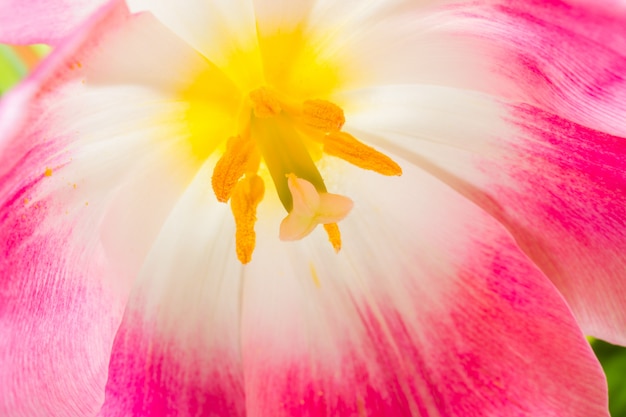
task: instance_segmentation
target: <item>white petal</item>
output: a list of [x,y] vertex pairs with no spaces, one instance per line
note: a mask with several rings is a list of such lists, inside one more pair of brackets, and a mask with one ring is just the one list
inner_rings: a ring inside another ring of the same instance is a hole
[[256,28],[254,10],[251,0],[183,0],[179,1],[157,0],[129,0],[128,4],[132,11],[150,11],[171,30],[200,52],[207,58],[218,65],[224,65],[228,60],[230,54],[256,46]]

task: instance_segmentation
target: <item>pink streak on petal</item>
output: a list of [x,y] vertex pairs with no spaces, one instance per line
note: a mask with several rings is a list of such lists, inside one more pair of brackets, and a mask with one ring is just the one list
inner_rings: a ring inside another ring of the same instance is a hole
[[223,348],[209,347],[204,344],[200,333],[195,338],[185,339],[176,333],[166,335],[153,323],[142,322],[141,316],[137,314],[133,316],[128,315],[116,339],[110,365],[105,404],[99,417],[125,417],[131,415],[145,415],[153,417],[168,417],[174,415],[185,417],[209,415],[229,417],[246,416],[244,395],[237,355],[233,350],[227,347]]
[[104,0],[0,0],[0,42],[14,44],[33,44],[37,43],[56,44],[68,35],[100,7],[108,2]]
[[626,294],[623,255],[626,251],[626,173],[623,168],[626,164],[626,139],[595,131],[531,106],[513,108],[512,122],[520,128],[520,136],[510,145],[510,156],[505,160],[487,164],[481,163],[483,170],[494,170],[506,175],[498,176],[500,182],[489,181],[487,187],[503,208],[495,213],[510,229],[523,248],[551,279],[563,294],[586,332],[616,343],[626,344],[626,310],[623,305]]
[[498,87],[496,92],[507,98],[531,103],[561,116],[585,125],[617,134],[626,134],[626,124],[622,115],[626,113],[626,15],[625,7],[608,7],[604,2],[569,2],[561,0],[546,0],[517,1],[504,0],[495,2],[476,3],[460,7],[459,15],[466,19],[468,30],[462,32],[464,37],[474,37],[476,41],[476,53],[487,53],[493,73],[505,81],[504,85],[494,81],[493,85]]

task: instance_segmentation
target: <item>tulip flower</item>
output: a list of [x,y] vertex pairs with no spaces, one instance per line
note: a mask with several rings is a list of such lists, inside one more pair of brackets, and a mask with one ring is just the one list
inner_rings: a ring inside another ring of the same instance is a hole
[[53,52],[34,73],[0,100],[0,415],[9,417],[248,416],[608,416],[605,377],[585,338],[585,334],[626,345],[626,12],[623,2],[572,0],[397,1],[259,0],[132,0],[126,1],[4,0],[0,20],[0,42],[53,44]]

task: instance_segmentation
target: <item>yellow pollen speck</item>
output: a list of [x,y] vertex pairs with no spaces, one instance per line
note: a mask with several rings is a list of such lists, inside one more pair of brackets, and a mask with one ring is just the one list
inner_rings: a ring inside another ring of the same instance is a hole
[[313,282],[317,288],[321,288],[321,283],[315,267],[313,263],[310,263],[310,270]]
[[275,94],[263,87],[261,87],[249,93],[249,96],[252,102],[255,116],[259,118],[266,118],[278,115],[282,110],[281,105]]
[[336,223],[329,223],[323,225],[324,228],[328,236],[329,240],[333,247],[337,254],[341,249],[341,243],[342,245],[341,238],[340,229]]
[[29,199],[27,198],[26,198],[23,200],[24,204],[28,204],[29,203]]
[[343,110],[335,104],[325,100],[316,99],[314,100],[308,100],[303,103],[302,114],[302,121],[309,126],[325,132],[335,132],[340,131],[345,122],[345,118]]
[[[229,199],[237,182],[246,172],[250,167],[251,161],[255,160],[256,147],[254,142],[248,136],[235,136],[228,140],[226,151],[217,163],[214,169],[212,179],[212,188],[219,202],[225,202]],[[250,170],[254,171],[255,167]]]
[[236,229],[236,251],[238,259],[242,264],[246,264],[250,262],[256,243],[256,234],[254,230],[254,226],[256,222],[256,210],[258,205],[263,198],[265,186],[260,176],[254,174],[248,175],[237,183],[232,193],[231,200],[231,210],[235,219]]
[[47,177],[51,177],[53,173],[53,170],[50,168],[46,168],[45,173],[44,171],[44,176]]
[[324,152],[330,155],[338,157],[361,168],[374,171],[383,175],[390,176],[398,176],[402,174],[402,169],[397,163],[387,156],[376,150],[362,143],[348,133],[342,132],[335,132],[326,136],[324,140]]

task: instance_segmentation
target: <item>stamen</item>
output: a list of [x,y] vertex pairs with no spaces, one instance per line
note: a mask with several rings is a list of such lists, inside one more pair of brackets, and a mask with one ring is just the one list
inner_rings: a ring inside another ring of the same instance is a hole
[[265,87],[261,87],[249,93],[249,96],[252,101],[254,114],[259,118],[266,118],[278,115],[282,110],[281,105],[275,94],[266,88]]
[[362,143],[348,133],[342,132],[333,132],[325,137],[323,149],[325,153],[338,157],[361,168],[374,171],[383,175],[390,176],[398,176],[402,174],[402,169],[397,163],[387,156],[369,146]]
[[311,127],[315,128],[327,133],[340,131],[345,122],[345,118],[343,110],[338,106],[331,102],[319,99],[308,100],[303,103],[302,114],[302,118],[303,122]]
[[353,207],[353,202],[348,198],[340,195],[323,192],[319,193],[311,183],[307,181],[297,177],[293,174],[288,174],[288,185],[292,195],[293,203],[293,208],[289,214],[282,221],[280,226],[279,239],[286,241],[300,240],[311,233],[318,224],[336,223],[346,217]]
[[256,151],[255,142],[248,136],[243,136],[239,135],[231,138],[227,141],[226,151],[218,161],[214,169],[212,179],[212,187],[219,202],[224,202],[228,201],[237,182],[247,171],[255,171],[254,167],[250,167],[252,161],[261,157],[254,158]]
[[254,230],[254,226],[256,222],[256,210],[258,205],[263,198],[265,186],[261,177],[255,174],[246,175],[246,176],[238,182],[233,191],[231,199],[231,210],[235,219],[236,229],[236,251],[238,259],[242,264],[246,264],[250,262],[256,243],[256,234]]
[[330,223],[322,225],[324,228],[328,236],[329,240],[333,247],[336,253],[340,252],[342,243],[340,230],[337,223]]

